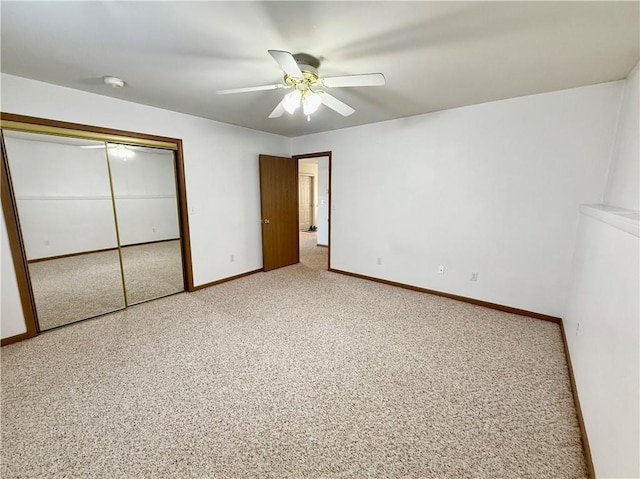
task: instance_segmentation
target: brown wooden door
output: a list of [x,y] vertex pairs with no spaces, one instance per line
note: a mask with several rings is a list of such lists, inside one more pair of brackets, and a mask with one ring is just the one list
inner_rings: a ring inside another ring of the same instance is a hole
[[271,270],[299,262],[298,204],[298,169],[297,160],[290,158],[259,155],[262,225],[263,267],[265,271]]

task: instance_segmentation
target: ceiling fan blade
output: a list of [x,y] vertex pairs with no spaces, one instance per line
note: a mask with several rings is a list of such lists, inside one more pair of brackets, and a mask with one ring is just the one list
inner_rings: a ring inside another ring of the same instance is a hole
[[219,90],[215,92],[220,95],[240,93],[248,92],[259,91],[271,90],[285,87],[285,85],[279,84],[275,84],[271,85],[267,85],[251,87],[239,88],[233,89]]
[[303,76],[301,71],[296,61],[291,53],[285,51],[273,50],[268,50],[269,53],[279,65],[284,72],[291,77],[296,78],[300,78]]
[[363,74],[343,76],[331,77],[323,78],[322,81],[324,86],[332,88],[337,87],[349,87],[372,86],[381,86],[386,84],[384,75],[380,73],[370,73],[368,74]]
[[344,116],[348,116],[354,113],[355,110],[340,100],[336,98],[328,93],[324,92],[319,92],[323,104]]
[[284,98],[275,108],[271,113],[268,118],[278,118],[282,116],[285,111],[284,104]]

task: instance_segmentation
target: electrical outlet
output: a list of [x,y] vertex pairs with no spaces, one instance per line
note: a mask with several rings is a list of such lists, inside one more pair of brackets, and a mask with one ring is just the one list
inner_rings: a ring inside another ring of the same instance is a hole
[[235,256],[236,255],[232,254],[230,256],[230,262],[234,262],[235,260]]
[[44,244],[45,246],[49,246],[50,245],[50,241],[48,240],[44,240]]
[[441,265],[440,265],[438,269],[438,274],[443,275],[445,274],[445,266]]
[[581,322],[577,322],[576,329],[576,333],[575,331],[576,336],[580,336],[582,327]]
[[474,281],[478,281],[478,273],[476,272],[472,272],[471,275],[470,280],[476,282]]
[[377,265],[382,265],[382,259],[383,258],[379,257],[377,259]]
[[152,229],[153,234],[154,233],[156,232],[156,228],[154,226]]

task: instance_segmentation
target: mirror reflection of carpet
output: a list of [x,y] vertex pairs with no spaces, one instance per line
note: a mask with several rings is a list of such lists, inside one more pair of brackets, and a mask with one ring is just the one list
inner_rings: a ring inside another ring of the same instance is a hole
[[[124,308],[124,297],[119,260],[117,250],[111,250],[31,263],[29,267],[41,331],[112,311]],[[128,305],[179,292],[184,290],[181,256],[179,240],[174,240],[126,247],[122,248],[122,252]]]

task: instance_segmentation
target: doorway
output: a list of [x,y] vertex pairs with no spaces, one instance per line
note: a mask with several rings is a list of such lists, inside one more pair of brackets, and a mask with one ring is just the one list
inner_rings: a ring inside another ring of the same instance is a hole
[[298,162],[299,194],[299,254],[301,263],[314,270],[327,270],[329,266],[328,250],[329,208],[329,156],[325,155],[317,156],[305,156],[296,158]]
[[[330,270],[330,195],[331,173],[331,152],[320,152],[289,157],[279,157],[259,154],[263,266],[263,270],[267,271],[295,264],[300,262],[300,241],[302,233],[313,233],[313,242],[310,246],[317,252],[324,247],[321,269]],[[314,218],[315,231],[300,231],[299,201],[300,187],[298,180],[299,176],[300,160],[315,159],[318,165],[318,171],[315,176],[314,185],[318,199],[313,201],[313,209],[310,208],[309,215]]]

